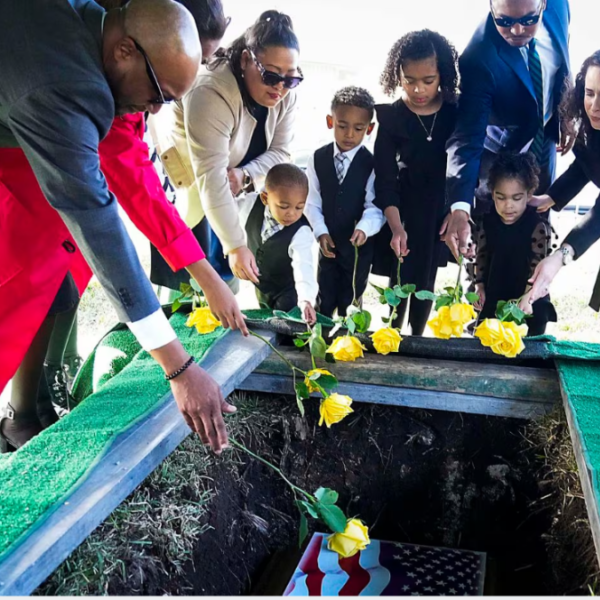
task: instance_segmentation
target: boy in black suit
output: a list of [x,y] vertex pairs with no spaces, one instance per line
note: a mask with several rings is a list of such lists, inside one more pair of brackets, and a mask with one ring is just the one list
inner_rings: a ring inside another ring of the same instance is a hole
[[259,282],[256,286],[256,294],[261,306],[288,312],[297,305],[301,308],[304,320],[311,325],[316,321],[315,305],[318,289],[313,261],[314,239],[308,221],[303,214],[308,192],[308,179],[301,169],[292,164],[280,164],[271,168],[266,178],[264,191],[259,194],[246,194],[238,203],[240,220],[245,226],[248,246],[256,258],[259,274]]
[[[327,126],[334,131],[335,142],[318,149],[308,163],[307,172],[310,188],[306,209],[306,214],[321,248],[318,276],[320,300],[319,310],[323,315],[330,316],[337,310],[338,315],[344,316],[356,293],[355,299],[359,301],[366,287],[373,256],[372,236],[379,232],[385,221],[383,214],[373,203],[375,196],[374,189],[373,154],[362,145],[366,136],[373,131],[374,101],[368,91],[357,87],[347,87],[336,93],[332,102],[331,115],[327,115]],[[353,277],[355,257],[355,247],[360,247],[355,289],[353,289]]]

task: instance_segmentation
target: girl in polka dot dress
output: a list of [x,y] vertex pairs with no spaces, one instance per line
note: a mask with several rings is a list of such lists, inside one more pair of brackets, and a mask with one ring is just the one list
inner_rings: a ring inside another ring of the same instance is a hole
[[[475,276],[476,290],[481,299],[476,308],[480,309],[479,321],[488,318],[494,318],[498,301],[521,298],[529,289],[528,281],[538,263],[552,252],[557,246],[557,237],[549,223],[528,203],[538,185],[539,169],[533,154],[502,153],[498,155],[489,173],[489,183],[495,207],[484,218],[474,234],[477,251],[475,266]],[[558,317],[548,295],[533,303],[533,317],[526,320],[529,336],[544,334],[548,321],[556,322]]]

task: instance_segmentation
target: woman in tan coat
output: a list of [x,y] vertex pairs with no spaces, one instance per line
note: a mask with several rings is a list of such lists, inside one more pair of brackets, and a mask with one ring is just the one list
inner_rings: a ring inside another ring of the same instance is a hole
[[[299,45],[289,17],[276,11],[267,11],[239,38],[199,73],[194,87],[173,109],[169,149],[161,143],[161,157],[173,184],[186,190],[187,200],[186,223],[192,228],[214,265],[224,278],[234,276],[257,283],[258,271],[255,258],[246,245],[246,238],[237,213],[236,195],[260,189],[268,170],[275,165],[289,161],[295,116],[296,100],[294,89],[303,80],[299,66]],[[230,270],[222,259],[228,255]],[[223,248],[216,247],[214,233]]]

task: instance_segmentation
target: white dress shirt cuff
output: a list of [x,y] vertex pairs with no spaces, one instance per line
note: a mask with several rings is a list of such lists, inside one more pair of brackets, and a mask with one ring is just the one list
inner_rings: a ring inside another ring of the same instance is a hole
[[364,215],[358,223],[355,228],[355,230],[358,229],[364,232],[368,239],[369,238],[377,234],[385,224],[386,220],[381,211],[379,215],[374,214],[372,215]]
[[129,328],[136,338],[144,350],[149,352],[160,348],[177,339],[176,335],[166,316],[161,308],[144,318],[134,322],[127,323]]
[[316,240],[318,241],[320,236],[323,235],[329,234],[329,233],[328,229],[323,220],[322,224],[315,224],[313,227],[313,233]]
[[451,212],[453,212],[457,210],[461,210],[465,212],[469,215],[471,214],[471,206],[469,203],[465,202],[455,202],[455,203],[451,205]]

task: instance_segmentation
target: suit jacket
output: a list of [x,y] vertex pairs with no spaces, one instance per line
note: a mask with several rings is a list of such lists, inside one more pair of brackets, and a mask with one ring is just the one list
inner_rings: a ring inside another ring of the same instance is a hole
[[[119,214],[115,197],[110,191],[100,168],[97,146],[108,132],[114,119],[115,106],[113,97],[102,67],[102,9],[92,0],[57,0],[50,2],[35,0],[3,0],[0,22],[0,147],[19,147],[23,150],[47,201],[57,211],[102,285],[122,322],[136,322],[154,313],[160,306]],[[0,240],[6,239],[5,223],[0,220]],[[25,209],[33,211],[33,203]]]
[[[460,59],[461,89],[456,128],[447,145],[448,156],[447,177],[447,203],[463,202],[472,203],[480,172],[481,157],[484,147],[496,152],[503,150],[519,151],[534,138],[537,130],[538,109],[532,82],[527,66],[519,49],[511,46],[500,36],[490,14],[475,33]],[[570,10],[568,0],[549,0],[543,21],[564,61],[555,78],[554,98],[555,104],[554,117],[546,126],[546,136],[559,141],[559,124],[557,108],[563,92],[565,80],[570,74],[568,47],[568,27],[570,19]]]

